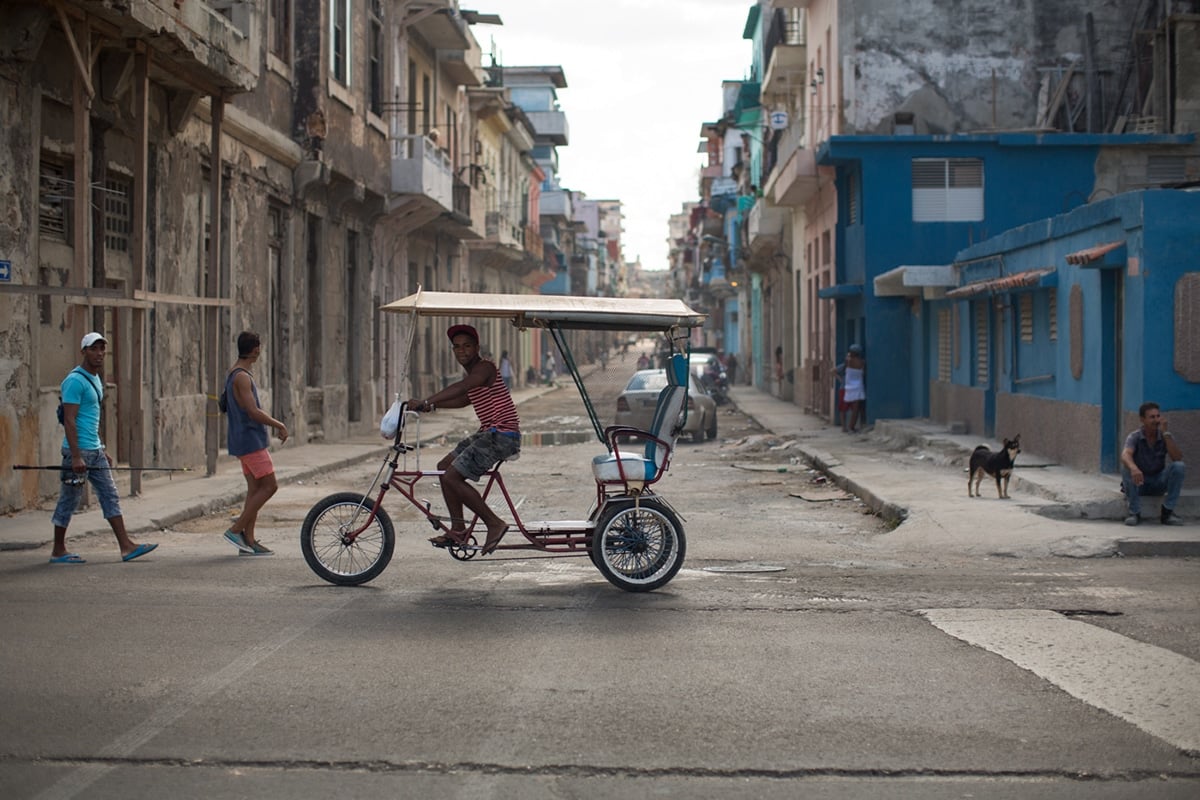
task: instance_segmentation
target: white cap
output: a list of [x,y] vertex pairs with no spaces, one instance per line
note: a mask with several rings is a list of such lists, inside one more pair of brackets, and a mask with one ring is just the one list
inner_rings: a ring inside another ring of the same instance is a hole
[[84,336],[81,342],[81,351],[89,348],[98,342],[103,342],[107,343],[107,341],[103,335],[97,332],[90,332]]

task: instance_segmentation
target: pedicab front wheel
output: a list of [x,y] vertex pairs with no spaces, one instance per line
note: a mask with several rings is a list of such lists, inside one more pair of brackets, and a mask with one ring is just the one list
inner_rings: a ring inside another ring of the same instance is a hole
[[600,512],[594,527],[591,554],[592,560],[604,577],[617,587],[630,592],[653,591],[669,582],[681,568],[686,550],[686,541],[682,525],[676,514],[667,505],[652,500],[612,502]]
[[[386,568],[393,554],[395,539],[393,523],[381,507],[367,525],[375,501],[363,495],[352,493],[339,493],[324,498],[312,507],[305,519],[301,531],[301,549],[308,566],[322,579],[337,585],[359,585],[372,580]],[[351,539],[350,535],[364,526],[368,526]]]

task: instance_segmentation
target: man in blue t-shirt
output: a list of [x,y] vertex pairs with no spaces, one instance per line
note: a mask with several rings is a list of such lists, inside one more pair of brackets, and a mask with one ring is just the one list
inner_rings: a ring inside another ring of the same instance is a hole
[[86,560],[67,550],[65,542],[67,527],[82,498],[84,479],[92,485],[103,512],[117,538],[123,561],[131,561],[155,549],[157,544],[137,544],[130,539],[126,531],[119,503],[118,492],[111,473],[112,459],[107,454],[100,438],[100,424],[104,389],[101,374],[108,343],[100,333],[92,332],[83,337],[81,344],[82,363],[70,372],[61,384],[64,436],[62,444],[62,480],[59,499],[53,515],[54,541],[50,562],[57,564],[83,564]]
[[1126,525],[1135,526],[1140,523],[1140,497],[1148,495],[1165,495],[1160,512],[1160,523],[1166,525],[1180,525],[1184,522],[1175,514],[1174,509],[1180,496],[1185,477],[1185,466],[1181,449],[1168,429],[1167,419],[1163,416],[1159,404],[1145,401],[1139,408],[1139,415],[1142,425],[1127,436],[1121,456],[1122,489],[1126,496],[1129,514],[1124,521]]

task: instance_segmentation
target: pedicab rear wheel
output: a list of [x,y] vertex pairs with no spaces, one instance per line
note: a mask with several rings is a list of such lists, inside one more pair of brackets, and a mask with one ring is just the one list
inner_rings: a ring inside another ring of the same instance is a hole
[[305,518],[301,531],[301,549],[308,566],[322,579],[337,585],[359,585],[374,579],[386,568],[393,554],[395,539],[393,523],[381,507],[369,525],[350,541],[349,535],[363,526],[371,514],[375,500],[357,493],[339,493],[327,497],[315,504]]
[[609,503],[600,513],[593,529],[591,556],[593,562],[606,579],[621,589],[632,592],[651,591],[664,585],[672,579],[682,566],[686,549],[686,541],[682,525],[676,514],[664,503],[652,499],[636,502],[631,499]]

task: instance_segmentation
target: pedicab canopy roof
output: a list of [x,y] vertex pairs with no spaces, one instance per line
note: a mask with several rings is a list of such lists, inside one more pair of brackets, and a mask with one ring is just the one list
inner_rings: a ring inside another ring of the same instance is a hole
[[636,331],[660,331],[675,327],[691,328],[701,326],[707,317],[693,310],[678,299],[592,297],[557,295],[531,295],[420,291],[382,306],[385,311],[412,313],[418,316],[447,317],[507,318],[518,328],[549,328]]

